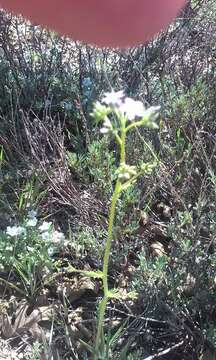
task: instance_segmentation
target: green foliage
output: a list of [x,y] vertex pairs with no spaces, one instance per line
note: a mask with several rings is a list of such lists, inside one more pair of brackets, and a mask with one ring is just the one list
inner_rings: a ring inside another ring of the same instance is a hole
[[144,287],[145,285],[153,289],[157,286],[159,287],[164,284],[167,280],[167,276],[166,272],[168,267],[168,258],[165,256],[163,256],[153,259],[147,257],[146,253],[141,253],[139,256],[140,263],[139,268],[133,281],[133,288],[137,291],[141,291]]
[[[129,236],[133,234],[137,230],[138,226],[138,222],[139,218],[138,218],[136,209],[137,209],[139,201],[141,195],[141,191],[137,184],[133,184],[123,192],[121,197],[118,202],[117,206],[116,225],[116,231],[115,229],[117,239],[121,239],[128,235]],[[122,244],[125,246],[125,250],[127,253],[127,243]]]
[[100,140],[96,141],[98,140],[92,142],[89,147],[87,155],[85,161],[86,167],[91,179],[95,182],[97,182],[98,188],[104,194],[108,196],[112,193],[113,189],[113,182],[115,178],[115,172],[116,168],[114,152],[109,152],[107,146],[107,141],[104,137]]
[[48,254],[48,249],[50,244],[48,244],[40,238],[40,234],[37,233],[37,231],[23,228],[25,232],[19,235],[15,236],[10,236],[2,233],[0,239],[0,257],[1,271],[8,271],[12,268],[16,267],[16,262],[22,264],[22,266],[27,267],[32,265],[34,266],[41,267],[49,265],[50,267],[51,263],[50,258]]
[[211,89],[203,78],[198,78],[197,80],[187,92],[179,96],[175,95],[171,102],[172,108],[173,113],[177,116],[180,121],[180,126],[186,125],[192,119],[197,120],[205,118],[205,111],[207,103],[211,98]]
[[215,349],[216,345],[216,326],[215,328],[214,324],[210,324],[206,331],[206,335],[207,339],[212,345]]
[[25,360],[40,360],[43,353],[43,345],[38,341],[34,342],[34,343],[32,347],[32,349],[30,353],[25,354]]
[[72,252],[74,252],[77,258],[85,258],[85,256],[90,255],[95,257],[99,260],[101,259],[103,251],[103,241],[106,236],[106,231],[99,228],[97,229],[93,229],[89,227],[86,226],[85,228],[77,228],[75,233],[69,232],[69,244]]
[[87,183],[97,183],[97,190],[100,191],[101,195],[108,197],[111,195],[113,188],[113,182],[115,178],[115,173],[116,167],[115,162],[114,151],[109,153],[107,145],[107,139],[103,138],[98,140],[93,140],[87,149],[85,153],[80,153],[82,154],[67,151],[68,164],[71,170],[78,174],[81,179]]
[[46,188],[45,190],[42,189],[36,176],[32,176],[31,178],[27,180],[25,184],[21,187],[18,197],[17,205],[19,212],[25,212],[28,207],[38,206],[39,202],[43,199],[47,192]]

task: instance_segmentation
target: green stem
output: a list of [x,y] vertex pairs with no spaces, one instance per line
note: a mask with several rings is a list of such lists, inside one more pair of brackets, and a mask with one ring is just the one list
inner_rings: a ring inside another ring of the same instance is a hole
[[[112,198],[110,211],[108,229],[108,234],[107,241],[105,247],[104,261],[103,268],[103,280],[104,296],[107,297],[109,289],[108,288],[108,268],[110,252],[111,248],[111,244],[113,236],[113,229],[116,210],[116,207],[117,201],[121,192],[122,187],[120,182],[118,179],[117,181],[114,192]],[[121,147],[120,160],[120,164],[125,163],[125,154],[126,132],[125,125],[124,122],[121,131]]]
[[160,161],[158,157],[155,153],[152,148],[149,144],[143,137],[140,133],[138,129],[137,128],[137,133],[139,137],[141,140],[151,153],[155,160],[159,163]]
[[121,138],[121,146],[120,161],[121,164],[125,163],[125,152],[126,136],[126,132],[125,125],[122,129]]
[[105,314],[107,303],[109,298],[108,297],[104,297],[100,304],[99,309],[99,314],[98,327],[97,331],[96,344],[95,351],[94,360],[97,360],[99,357],[99,351],[102,340],[103,342],[104,337],[103,330]]
[[105,247],[104,261],[103,266],[103,283],[104,297],[100,304],[99,311],[99,319],[97,332],[96,343],[96,352],[95,350],[96,355],[95,359],[97,359],[99,349],[101,344],[101,340],[103,339],[103,329],[105,313],[107,303],[109,299],[108,275],[108,267],[111,248],[111,244],[113,236],[113,228],[115,217],[117,200],[118,200],[121,190],[121,182],[117,181],[113,195],[111,205],[109,219],[108,231],[108,235]]
[[122,141],[119,135],[118,134],[117,129],[114,133],[114,135],[116,139],[116,140],[120,147],[121,147],[122,143]]
[[[98,359],[99,351],[102,342],[104,338],[103,330],[106,307],[109,299],[108,272],[109,258],[110,257],[111,245],[113,237],[113,230],[115,218],[117,202],[121,192],[122,186],[121,181],[117,180],[112,198],[110,210],[109,214],[108,233],[107,242],[106,240],[103,267],[103,285],[104,295],[103,299],[100,304],[99,311],[99,317],[97,333],[96,340],[96,346],[94,360]],[[121,135],[120,141],[118,141],[120,145],[120,164],[124,164],[126,159],[125,153],[126,135],[125,122],[122,122]]]
[[115,217],[117,200],[118,200],[121,190],[121,184],[119,180],[118,180],[116,184],[112,199],[110,211],[109,221],[108,230],[108,235],[106,244],[105,249],[104,259],[103,270],[103,280],[104,296],[107,297],[108,295],[108,268],[110,252],[111,248],[111,244],[113,236],[113,229]]
[[126,132],[132,129],[140,126],[143,125],[143,120],[141,120],[139,121],[133,122],[129,125],[126,127]]

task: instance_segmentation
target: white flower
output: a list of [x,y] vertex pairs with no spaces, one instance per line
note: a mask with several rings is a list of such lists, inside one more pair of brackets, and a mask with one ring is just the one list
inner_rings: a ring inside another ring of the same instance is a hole
[[46,232],[46,231],[50,230],[50,228],[52,224],[51,222],[47,222],[45,221],[42,223],[43,224],[39,226],[39,230],[42,232]]
[[42,240],[45,241],[50,241],[51,235],[47,230],[45,233],[44,231],[41,235]]
[[31,211],[28,211],[27,217],[30,219],[34,219],[37,215],[37,211],[33,210],[29,210]]
[[27,246],[27,250],[30,252],[34,252],[34,247],[31,247]]
[[112,92],[105,93],[105,95],[103,99],[102,98],[102,102],[109,106],[115,107],[119,107],[122,103],[122,101],[124,97],[124,92],[122,91],[117,91],[119,92],[110,91]]
[[131,121],[137,118],[142,118],[145,114],[145,108],[142,102],[140,101],[136,101],[132,99],[127,97],[121,105],[119,109],[122,114],[129,120]]
[[50,236],[49,241],[50,241],[52,245],[48,248],[48,252],[49,256],[51,256],[56,252],[57,252],[64,247],[68,245],[68,240],[67,242],[63,233],[56,230],[54,232],[50,234]]
[[26,226],[29,227],[35,227],[36,226],[38,221],[36,217],[28,219],[27,223],[26,221]]
[[56,245],[60,245],[63,244],[63,243],[65,239],[65,238],[64,234],[58,231],[54,231],[51,235],[51,242]]
[[24,227],[18,226],[8,226],[6,230],[6,234],[12,237],[14,236],[18,236],[26,233],[26,229]]
[[50,247],[49,249],[48,247],[48,254],[50,257],[54,255],[53,254],[55,253],[55,248],[54,247]]
[[107,128],[104,127],[100,129],[100,133],[105,135],[109,133],[111,131]]

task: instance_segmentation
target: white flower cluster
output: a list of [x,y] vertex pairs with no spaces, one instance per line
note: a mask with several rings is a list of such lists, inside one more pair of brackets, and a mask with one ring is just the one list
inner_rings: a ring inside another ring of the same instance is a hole
[[39,227],[40,232],[44,233],[48,232],[51,228],[52,224],[53,223],[49,222],[44,221]]
[[113,91],[109,93],[105,93],[105,95],[103,99],[102,98],[102,103],[103,103],[112,108],[116,108],[120,113],[130,121],[132,121],[136,119],[137,118],[141,118],[145,116],[146,109],[141,101],[137,101],[125,96],[123,91],[121,91],[115,92]]
[[38,228],[40,232],[42,240],[46,241],[50,243],[50,247],[48,250],[50,256],[54,254],[55,252],[56,251],[66,246],[67,246],[68,242],[67,242],[63,233],[54,229],[51,222],[48,222],[44,221]]
[[104,134],[112,133],[115,127],[111,120],[108,116],[113,112],[116,114],[119,120],[124,119],[124,121],[134,122],[138,126],[142,125],[154,129],[159,128],[155,121],[157,118],[159,113],[160,107],[152,106],[147,109],[145,107],[141,101],[133,100],[132,98],[125,96],[123,91],[113,92],[105,93],[101,103],[100,102],[96,102],[93,114],[97,121],[103,121],[103,126],[100,131]]
[[120,107],[120,112],[130,121],[132,121],[137,118],[142,118],[145,114],[146,109],[141,101],[136,101],[128,97],[126,97],[124,101]]
[[63,233],[59,231],[55,230],[51,222],[44,221],[41,225],[36,228],[38,221],[37,217],[37,212],[33,210],[32,210],[28,212],[28,213],[26,221],[24,222],[24,226],[18,226],[16,225],[12,226],[8,226],[6,230],[6,234],[11,237],[24,236],[28,235],[27,234],[28,228],[35,228],[35,231],[38,231],[41,239],[46,242],[50,244],[50,246],[48,250],[50,256],[56,251],[66,246],[67,246],[68,242],[67,242]]
[[27,227],[34,227],[36,226],[38,221],[36,215],[37,217],[37,212],[34,210],[30,210],[28,213],[27,217],[28,217],[26,224]]
[[54,244],[56,245],[60,245],[64,242],[65,238],[64,234],[61,232],[53,229],[52,223],[50,222],[44,221],[38,228],[41,234],[41,238],[46,241],[51,241],[53,245]]
[[67,245],[67,242],[63,233],[56,230],[54,230],[54,229],[51,222],[47,222],[45,221],[39,226],[39,230],[41,234],[41,237],[43,240],[51,243],[50,251],[50,255],[54,253],[55,250]]
[[10,236],[10,237],[14,237],[17,236],[24,235],[26,234],[26,230],[25,228],[21,226],[18,226],[14,225],[16,226],[8,226],[6,230],[6,234]]
[[105,95],[103,99],[102,98],[102,103],[106,104],[107,106],[114,107],[120,107],[125,97],[124,93],[125,92],[121,91],[116,92],[112,91],[104,94]]

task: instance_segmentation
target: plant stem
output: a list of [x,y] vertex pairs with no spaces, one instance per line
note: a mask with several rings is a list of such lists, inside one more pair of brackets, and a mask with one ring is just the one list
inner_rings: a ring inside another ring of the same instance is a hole
[[120,160],[120,164],[126,163],[125,162],[125,152],[126,136],[126,132],[125,125],[122,129],[121,136],[121,149]]
[[99,316],[97,333],[96,340],[95,352],[94,356],[94,360],[97,360],[99,356],[99,350],[102,340],[103,342],[104,336],[103,330],[104,322],[106,307],[107,303],[109,298],[105,296],[104,297],[101,302],[99,308]]
[[[117,180],[112,198],[110,210],[109,214],[108,233],[107,242],[106,240],[103,267],[103,285],[104,295],[103,299],[100,304],[99,311],[99,317],[97,333],[96,340],[96,346],[94,360],[98,359],[98,355],[101,343],[104,341],[104,337],[103,330],[106,307],[109,299],[108,275],[108,269],[110,253],[111,249],[111,245],[113,237],[113,230],[116,211],[116,205],[122,189],[121,181]],[[121,165],[125,163],[125,151],[126,135],[125,122],[123,122],[121,129],[121,138],[119,142],[120,146],[120,163]]]
[[103,269],[103,283],[104,297],[102,301],[101,302],[99,310],[99,319],[97,332],[96,343],[96,357],[97,355],[99,350],[101,339],[104,337],[102,336],[103,330],[104,321],[106,306],[109,298],[108,277],[108,268],[110,252],[111,248],[111,244],[113,236],[113,228],[116,210],[116,204],[120,194],[121,190],[121,184],[119,180],[118,180],[116,184],[112,199],[109,218],[108,233],[107,241],[106,241],[104,258]]
[[108,230],[108,235],[106,244],[105,249],[104,259],[103,270],[103,280],[104,296],[108,297],[108,266],[112,240],[113,236],[113,228],[116,210],[116,204],[120,194],[121,190],[121,184],[119,180],[118,180],[116,184],[112,199],[110,211],[109,221]]

